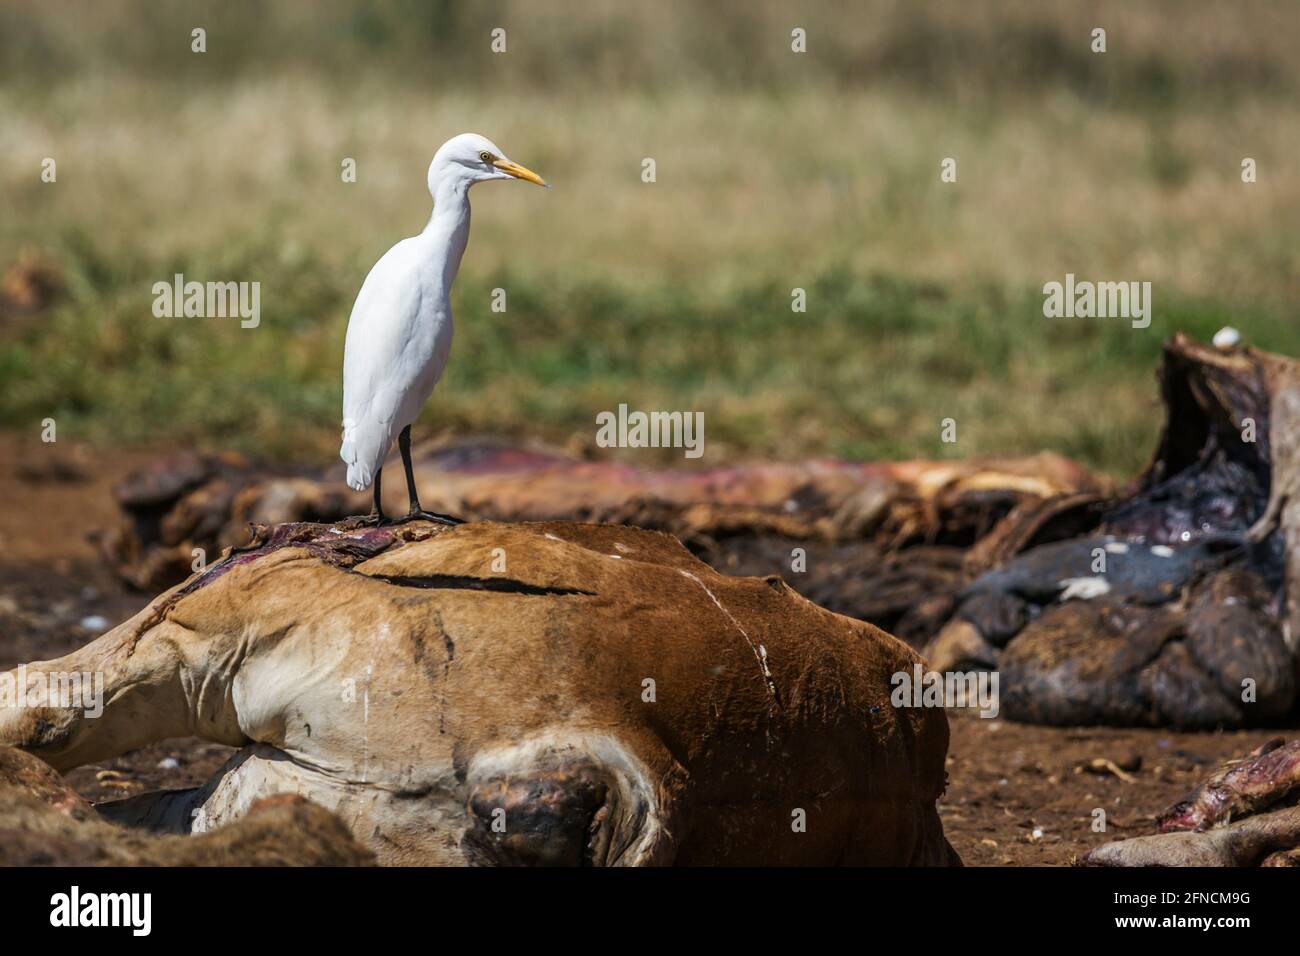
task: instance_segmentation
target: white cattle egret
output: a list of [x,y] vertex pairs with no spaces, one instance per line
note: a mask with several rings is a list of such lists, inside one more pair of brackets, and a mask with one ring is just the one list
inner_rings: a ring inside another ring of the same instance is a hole
[[347,464],[347,485],[358,491],[374,485],[373,521],[387,522],[380,503],[382,467],[396,436],[403,460],[410,501],[408,518],[421,517],[455,524],[456,518],[424,512],[419,503],[410,456],[410,427],[442,375],[450,355],[453,327],[449,294],[467,244],[470,222],[469,188],[475,183],[497,179],[521,179],[546,187],[539,175],[505,158],[500,148],[481,135],[465,133],[451,139],[438,149],[428,170],[428,186],[434,202],[431,218],[421,234],[398,242],[374,265],[363,283],[350,316],[345,345],[342,458]]

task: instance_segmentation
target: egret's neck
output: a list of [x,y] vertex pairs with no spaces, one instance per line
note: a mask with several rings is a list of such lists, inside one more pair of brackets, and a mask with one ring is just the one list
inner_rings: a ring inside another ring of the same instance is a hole
[[429,254],[442,276],[444,293],[448,293],[456,275],[468,240],[470,221],[470,206],[468,198],[469,181],[448,178],[438,181],[433,190],[434,208],[430,219],[421,235],[429,247]]

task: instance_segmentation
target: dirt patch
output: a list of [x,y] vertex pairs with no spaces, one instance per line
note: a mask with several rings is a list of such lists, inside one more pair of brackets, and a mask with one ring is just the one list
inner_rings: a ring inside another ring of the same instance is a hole
[[[1154,729],[1100,728],[1052,728],[950,713],[951,741],[948,762],[949,787],[938,807],[947,838],[967,865],[1068,865],[1078,856],[1104,842],[1155,833],[1157,816],[1223,762],[1245,754],[1274,735],[1293,736],[1294,732],[1261,730],[1199,733],[1180,733]],[[1095,810],[1105,810],[1105,832],[1093,832]]]

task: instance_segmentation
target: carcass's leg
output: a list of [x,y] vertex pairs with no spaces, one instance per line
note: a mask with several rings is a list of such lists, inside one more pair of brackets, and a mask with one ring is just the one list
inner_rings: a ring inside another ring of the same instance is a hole
[[1287,859],[1300,843],[1300,807],[1289,808],[1246,817],[1227,826],[1200,832],[1182,831],[1115,841],[1093,849],[1080,860],[1083,865],[1100,866],[1212,866],[1233,867],[1254,866],[1266,862],[1271,866],[1287,865]]
[[164,738],[193,735],[235,746],[244,743],[229,696],[229,682],[221,672],[238,660],[237,648],[223,649],[204,642],[198,647],[193,634],[159,613],[170,595],[164,595],[134,618],[77,651],[56,660],[31,663],[0,674],[0,741],[33,753],[61,771],[108,758]]
[[609,738],[561,734],[556,737],[529,740],[500,750],[480,753],[471,761],[467,776],[469,826],[463,833],[460,846],[467,862],[476,866],[637,866],[670,864],[675,851],[667,822],[674,814],[670,799],[650,782],[651,777],[622,742]]
[[463,519],[452,516],[424,511],[420,504],[413,474],[413,469],[410,451],[410,434],[411,426],[407,425],[399,435],[399,447],[403,460],[410,504],[410,510],[403,520],[428,520],[450,525],[464,524]]

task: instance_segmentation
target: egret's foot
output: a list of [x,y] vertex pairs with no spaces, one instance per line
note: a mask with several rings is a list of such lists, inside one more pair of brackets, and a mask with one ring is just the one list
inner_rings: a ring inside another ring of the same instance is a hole
[[377,528],[396,523],[394,520],[381,513],[372,512],[368,515],[352,519],[360,527],[373,527]]
[[453,526],[464,524],[466,520],[453,516],[426,511],[415,507],[403,517],[393,523],[403,523],[416,520],[423,520]]

